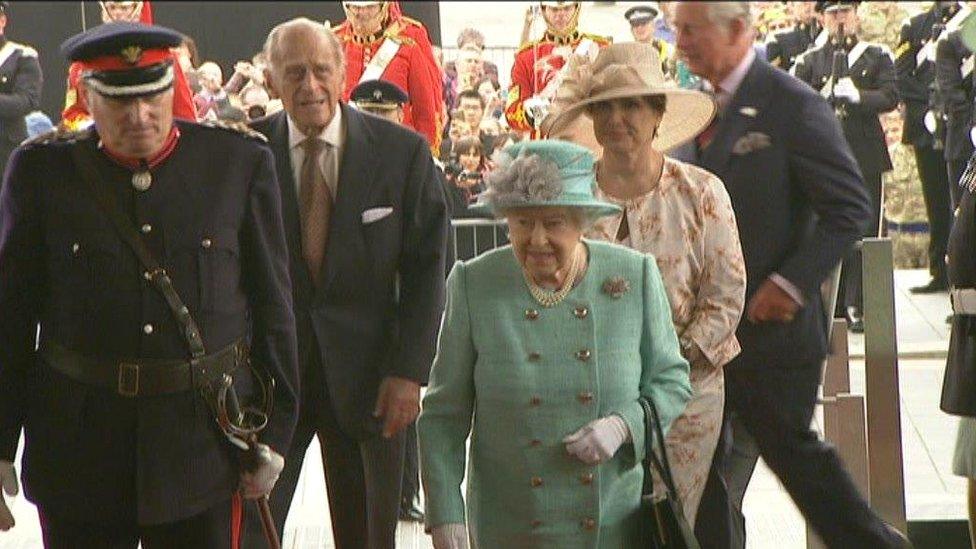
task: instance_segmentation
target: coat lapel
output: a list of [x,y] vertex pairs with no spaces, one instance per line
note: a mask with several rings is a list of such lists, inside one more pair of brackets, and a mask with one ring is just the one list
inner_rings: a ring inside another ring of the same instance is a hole
[[711,144],[700,154],[701,166],[718,175],[723,174],[729,162],[734,144],[745,132],[751,122],[761,114],[768,99],[768,76],[765,72],[772,69],[763,61],[757,58],[752,64],[732,99],[723,114]]
[[345,105],[341,105],[345,129],[345,138],[339,166],[339,179],[336,199],[330,220],[329,238],[325,255],[323,282],[316,295],[316,301],[323,300],[339,268],[354,262],[367,262],[361,214],[365,207],[374,181],[376,157],[369,154],[374,151],[373,139],[361,113]]

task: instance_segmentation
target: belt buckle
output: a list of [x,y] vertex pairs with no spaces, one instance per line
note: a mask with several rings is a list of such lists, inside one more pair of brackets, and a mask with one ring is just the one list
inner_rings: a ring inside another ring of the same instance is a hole
[[137,396],[139,389],[139,365],[135,363],[129,363],[123,362],[119,364],[118,383],[117,391],[122,396],[131,398]]

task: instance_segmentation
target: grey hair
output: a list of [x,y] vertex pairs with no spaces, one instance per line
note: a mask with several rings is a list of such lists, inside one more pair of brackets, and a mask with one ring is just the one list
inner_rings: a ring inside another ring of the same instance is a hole
[[276,53],[280,45],[283,35],[294,29],[302,28],[316,32],[326,39],[332,50],[336,67],[344,74],[345,68],[344,48],[339,40],[328,26],[303,17],[298,17],[281,23],[273,28],[266,39],[262,52],[265,57],[268,68],[275,71]]
[[751,2],[745,1],[709,1],[701,3],[707,7],[708,18],[710,22],[721,25],[728,28],[734,20],[739,19],[743,20],[745,28],[750,29],[753,24],[753,17],[751,7]]
[[559,168],[555,162],[535,154],[522,154],[514,158],[504,151],[496,151],[492,158],[496,165],[486,180],[487,189],[481,196],[496,212],[509,206],[517,206],[526,202],[547,201],[557,198],[562,192],[563,188]]

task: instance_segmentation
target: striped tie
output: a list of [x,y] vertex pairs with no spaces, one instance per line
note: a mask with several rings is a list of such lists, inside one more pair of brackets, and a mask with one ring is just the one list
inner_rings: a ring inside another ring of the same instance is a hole
[[326,181],[326,177],[320,166],[320,154],[331,154],[330,145],[317,138],[308,138],[302,143],[304,154],[300,175],[300,190],[299,195],[302,230],[302,253],[315,287],[320,285],[324,257],[328,239],[329,223],[333,204],[333,200]]

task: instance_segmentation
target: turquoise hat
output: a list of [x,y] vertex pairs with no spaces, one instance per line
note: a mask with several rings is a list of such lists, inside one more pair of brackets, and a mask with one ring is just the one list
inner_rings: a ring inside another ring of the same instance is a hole
[[594,195],[596,184],[593,155],[589,149],[573,143],[554,139],[546,140],[525,141],[511,145],[497,152],[493,157],[496,166],[486,179],[487,190],[480,195],[477,203],[471,206],[471,210],[498,215],[500,211],[515,208],[554,206],[584,209],[591,219],[616,214],[622,211],[618,206],[596,199]]

